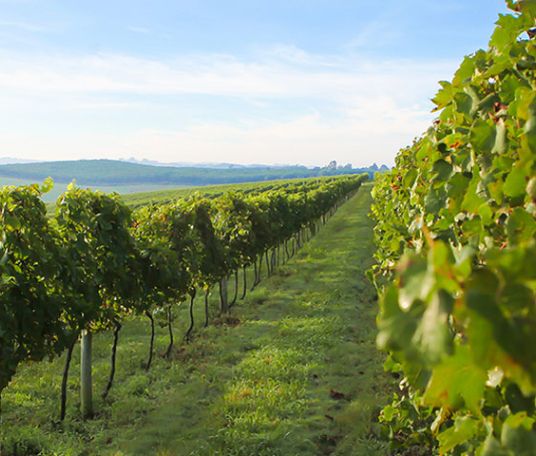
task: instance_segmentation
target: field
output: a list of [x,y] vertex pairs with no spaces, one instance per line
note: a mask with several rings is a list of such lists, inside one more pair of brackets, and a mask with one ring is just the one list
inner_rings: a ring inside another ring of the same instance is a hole
[[[132,185],[102,185],[90,186],[95,190],[99,190],[106,193],[119,193],[123,195],[128,195],[143,192],[142,194],[163,191],[165,195],[168,191],[171,195],[181,187],[177,185],[149,184],[134,184]],[[10,177],[0,176],[0,186],[9,185],[14,185],[18,186],[27,185],[43,182],[39,179],[15,178]],[[49,192],[43,195],[43,200],[52,205],[57,199],[66,189],[68,184],[64,183],[55,182],[53,189]],[[136,195],[132,197],[136,200]]]
[[[69,388],[68,418],[62,426],[57,422],[59,391],[63,359],[25,365],[2,397],[4,449],[19,441],[19,454],[31,454],[31,448],[44,448],[43,454],[204,455],[247,455],[386,454],[386,443],[380,439],[375,417],[389,394],[391,380],[382,371],[382,356],[375,348],[375,293],[363,274],[373,260],[372,224],[367,215],[370,203],[370,187],[365,185],[353,199],[346,203],[318,234],[292,259],[233,308],[232,316],[204,330],[197,324],[193,343],[179,345],[170,362],[157,356],[154,368],[147,374],[140,367],[146,355],[149,335],[147,321],[132,318],[125,325],[118,350],[118,370],[116,382],[106,402],[97,401],[98,416],[87,422],[80,420],[77,371],[79,359],[75,350]],[[97,335],[94,350],[94,374],[97,387],[103,387],[107,373],[111,334]],[[177,338],[187,330],[187,308],[181,307],[174,322]],[[160,354],[167,344],[166,330],[158,328],[157,349]],[[196,309],[196,322],[202,321],[201,302]],[[211,300],[212,315],[216,314],[216,302]]]

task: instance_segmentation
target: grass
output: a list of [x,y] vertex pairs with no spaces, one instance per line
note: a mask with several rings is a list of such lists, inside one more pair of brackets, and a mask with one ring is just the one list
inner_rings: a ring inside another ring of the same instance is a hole
[[[18,442],[18,454],[69,455],[245,455],[382,455],[387,453],[386,444],[377,437],[375,415],[387,398],[391,382],[382,369],[382,358],[375,348],[375,294],[363,275],[372,257],[371,221],[366,217],[371,199],[366,185],[357,196],[343,206],[316,237],[273,277],[266,280],[234,308],[232,318],[219,320],[205,330],[198,327],[193,343],[178,345],[170,362],[158,357],[153,368],[147,375],[141,368],[149,338],[147,321],[135,318],[125,323],[120,342],[116,382],[107,401],[96,398],[96,419],[85,422],[79,418],[77,392],[78,352],[74,356],[69,389],[68,420],[62,425],[57,423],[60,378],[63,359],[25,365],[3,395],[2,456]],[[95,339],[94,358],[94,378],[97,393],[104,386],[107,372],[111,334],[98,334]],[[186,309],[184,305],[176,311],[175,330],[177,336],[186,332]],[[165,329],[159,327],[157,341],[158,352],[163,352],[167,342]],[[199,301],[195,318],[201,322],[201,306]],[[210,305],[215,316],[217,303],[213,300]]]

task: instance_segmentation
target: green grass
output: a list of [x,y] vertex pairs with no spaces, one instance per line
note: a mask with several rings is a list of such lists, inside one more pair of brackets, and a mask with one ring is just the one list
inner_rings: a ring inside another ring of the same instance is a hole
[[[83,423],[78,412],[78,352],[74,356],[69,389],[68,420],[62,425],[57,423],[59,387],[63,359],[25,365],[3,395],[2,456],[17,441],[20,449],[38,447],[43,453],[27,451],[18,454],[66,455],[266,455],[382,455],[387,453],[386,444],[377,437],[376,412],[386,401],[391,387],[389,378],[382,370],[382,357],[375,349],[375,293],[364,277],[373,253],[371,226],[367,213],[370,202],[369,187],[365,186],[357,196],[343,206],[316,237],[273,277],[266,280],[233,309],[233,318],[216,322],[204,331],[198,326],[193,343],[178,345],[171,362],[158,357],[149,375],[140,368],[147,351],[148,327],[144,320],[134,319],[126,323],[120,341],[116,382],[107,402],[96,399],[97,418]],[[107,372],[111,334],[98,334],[95,339],[94,372],[96,393],[104,386]],[[175,329],[177,339],[187,328],[185,305],[176,312]],[[157,351],[163,352],[167,342],[165,329],[158,328]],[[201,299],[196,314],[197,321],[201,321]],[[214,300],[210,306],[215,316],[217,306]]]

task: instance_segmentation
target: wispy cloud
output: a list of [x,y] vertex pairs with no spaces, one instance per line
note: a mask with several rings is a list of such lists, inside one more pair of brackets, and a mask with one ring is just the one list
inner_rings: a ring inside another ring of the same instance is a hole
[[[63,104],[69,111],[100,110],[104,119],[107,111],[124,112],[125,116],[136,114],[136,125],[106,134],[91,125],[77,124],[76,133],[65,131],[61,135],[37,134],[30,136],[23,131],[0,135],[0,149],[24,156],[35,156],[36,147],[50,158],[72,158],[74,150],[77,157],[118,156],[154,157],[166,161],[297,162],[320,165],[327,153],[337,160],[363,165],[374,161],[391,163],[398,148],[408,143],[425,128],[431,119],[429,100],[437,89],[437,80],[446,78],[454,70],[454,63],[449,61],[377,60],[347,56],[314,55],[292,46],[277,46],[258,52],[255,58],[243,59],[230,55],[194,55],[164,60],[153,60],[115,54],[100,54],[77,57],[64,55],[28,56],[0,54],[0,119],[9,126],[14,113],[29,118],[37,109],[32,101],[38,99],[53,101],[58,127],[70,118],[58,111]],[[172,96],[179,105],[182,97],[197,95],[221,100],[221,111],[225,109],[227,99],[248,100],[262,115],[244,112],[225,121],[213,118],[209,109],[202,121],[185,119],[182,125],[171,128],[159,124],[163,116],[154,112],[171,110],[168,99]],[[289,111],[285,119],[263,112],[263,104],[283,104]],[[40,110],[52,109],[44,101]],[[144,108],[144,103],[151,103],[150,113]],[[303,111],[304,99],[311,108]]]
[[126,28],[131,32],[141,34],[148,34],[152,31],[148,28],[139,26],[130,26]]
[[339,57],[313,56],[297,50],[277,54],[272,51],[253,60],[243,60],[227,55],[210,55],[186,57],[164,61],[152,60],[114,54],[100,54],[81,57],[57,56],[52,55],[25,57],[0,54],[0,88],[6,90],[18,90],[40,92],[56,92],[156,94],[201,94],[221,96],[280,97],[308,97],[341,100],[362,96],[372,97],[387,95],[398,99],[423,95],[434,89],[438,79],[454,67],[451,61],[374,60],[355,58],[344,60]]
[[50,31],[50,27],[40,24],[32,23],[28,22],[16,21],[12,21],[0,20],[0,27],[3,27],[12,29],[16,29],[28,32],[46,32]]
[[360,29],[354,37],[347,44],[347,48],[351,50],[366,50],[375,49],[391,45],[401,38],[403,34],[397,22],[393,20],[375,20],[377,21],[372,21]]

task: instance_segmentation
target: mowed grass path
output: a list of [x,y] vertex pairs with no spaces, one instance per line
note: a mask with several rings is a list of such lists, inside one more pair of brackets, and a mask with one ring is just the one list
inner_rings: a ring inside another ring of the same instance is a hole
[[[364,275],[372,260],[372,223],[367,216],[371,200],[369,186],[365,186],[354,198],[345,204],[320,232],[287,264],[234,307],[232,320],[197,331],[192,343],[178,346],[172,362],[158,358],[149,375],[139,367],[147,348],[147,324],[142,320],[126,322],[119,348],[116,383],[106,404],[97,398],[96,409],[100,412],[95,419],[85,423],[77,417],[78,359],[75,355],[70,386],[69,418],[63,427],[51,422],[57,414],[57,400],[62,361],[29,365],[22,370],[5,394],[4,424],[12,442],[20,435],[46,449],[43,454],[74,455],[223,455],[266,456],[323,455],[360,455],[387,454],[385,443],[376,438],[375,415],[387,399],[390,381],[382,368],[382,357],[375,348],[375,317],[377,310],[374,291]],[[110,335],[102,334],[95,339],[95,382],[100,386],[106,378]],[[177,318],[177,339],[186,322],[186,311],[183,307]],[[162,351],[166,343],[165,330],[161,328],[157,340],[158,351]],[[198,302],[199,320],[202,305]]]

